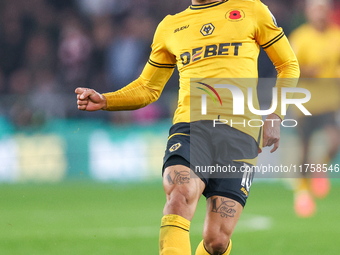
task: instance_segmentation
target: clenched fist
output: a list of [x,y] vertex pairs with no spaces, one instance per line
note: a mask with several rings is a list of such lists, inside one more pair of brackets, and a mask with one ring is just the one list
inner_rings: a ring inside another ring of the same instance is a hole
[[84,88],[78,88],[74,91],[77,95],[77,102],[78,108],[79,110],[90,111],[96,111],[101,109],[104,110],[107,108],[107,102],[105,97],[101,94],[92,89]]

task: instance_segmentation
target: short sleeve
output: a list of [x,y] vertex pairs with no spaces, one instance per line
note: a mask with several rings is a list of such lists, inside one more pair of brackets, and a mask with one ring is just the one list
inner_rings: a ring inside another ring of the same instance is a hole
[[166,17],[158,26],[156,30],[151,48],[152,48],[152,52],[151,52],[149,61],[147,62],[151,65],[161,68],[174,68],[176,65],[176,57],[168,51],[166,44],[166,36],[167,32],[166,25]]
[[275,18],[266,5],[259,1],[257,1],[255,6],[256,24],[256,28],[255,39],[260,46],[264,49],[268,48],[269,47],[284,37],[284,33],[282,29],[283,28],[278,27]]

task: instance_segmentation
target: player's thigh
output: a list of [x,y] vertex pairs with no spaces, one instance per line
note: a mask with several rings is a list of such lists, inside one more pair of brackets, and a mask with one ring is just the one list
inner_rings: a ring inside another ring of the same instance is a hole
[[173,165],[168,167],[164,170],[163,177],[163,185],[167,198],[173,195],[178,193],[182,195],[188,199],[186,200],[199,199],[205,187],[204,182],[193,173],[189,167],[182,165]]
[[243,210],[243,206],[235,200],[226,197],[220,196],[212,196],[207,199],[207,209],[206,216],[204,224],[203,236],[206,243],[214,241],[223,242],[227,245],[232,234],[240,217]]
[[163,185],[167,200],[164,210],[164,214],[177,214],[182,216],[188,219],[192,218],[196,208],[199,199],[205,187],[205,185],[203,181],[192,173],[190,168],[186,166],[182,165],[173,165],[168,167],[164,170],[163,177]]

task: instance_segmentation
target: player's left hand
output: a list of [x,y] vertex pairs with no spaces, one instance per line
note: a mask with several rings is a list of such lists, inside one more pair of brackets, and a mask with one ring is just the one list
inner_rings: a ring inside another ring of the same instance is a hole
[[273,145],[275,145],[274,146],[270,152],[272,153],[276,151],[279,147],[280,135],[281,118],[277,115],[273,113],[273,114],[268,115],[263,127],[263,147],[269,147]]

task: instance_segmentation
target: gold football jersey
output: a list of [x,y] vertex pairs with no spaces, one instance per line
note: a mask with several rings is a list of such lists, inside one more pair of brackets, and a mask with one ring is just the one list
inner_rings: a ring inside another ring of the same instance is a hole
[[[123,110],[140,108],[157,99],[176,65],[179,71],[180,79],[178,106],[174,118],[174,123],[195,121],[190,118],[190,99],[194,100],[190,95],[190,80],[196,78],[200,79],[211,78],[252,78],[251,86],[256,90],[256,79],[258,75],[257,64],[260,46],[266,51],[277,69],[279,78],[296,78],[300,75],[296,58],[281,28],[277,26],[275,19],[267,7],[258,0],[228,0],[230,1],[217,2],[201,5],[192,5],[184,11],[175,15],[168,15],[159,25],[155,33],[150,58],[141,75],[137,80],[121,90],[113,93],[104,94],[107,99],[109,110]],[[252,136],[257,142],[259,135],[260,128],[243,127],[239,124],[236,128]],[[295,86],[297,82],[278,82],[276,86]],[[228,110],[221,109],[221,118],[233,117]],[[245,115],[238,118],[248,119],[259,118],[246,111]],[[257,98],[253,105],[258,109]],[[282,117],[278,109],[275,113]]]

